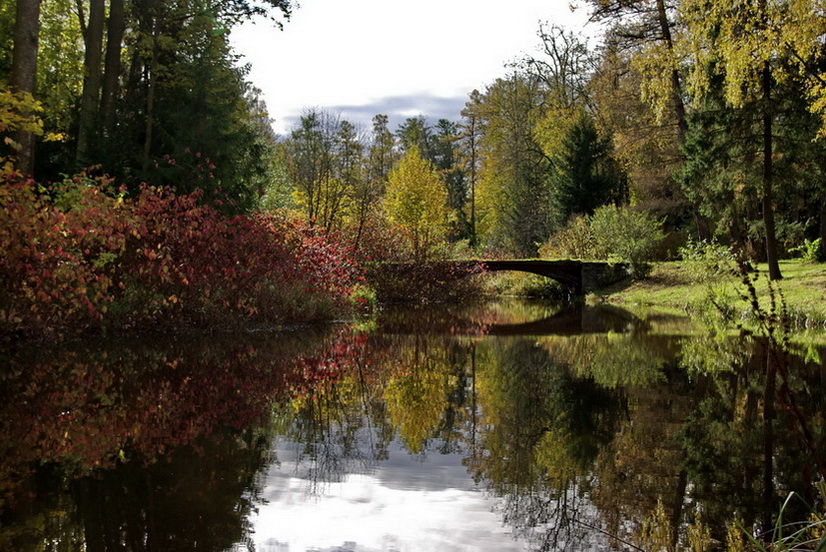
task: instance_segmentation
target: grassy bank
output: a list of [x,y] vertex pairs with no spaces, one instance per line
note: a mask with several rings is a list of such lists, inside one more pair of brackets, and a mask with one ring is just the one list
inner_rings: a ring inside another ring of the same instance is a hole
[[[739,296],[744,288],[740,278],[722,274],[707,278],[705,282],[698,281],[695,270],[682,261],[655,263],[649,275],[641,280],[623,282],[602,290],[588,297],[592,301],[606,301],[631,309],[649,309],[697,315],[710,309],[709,297],[713,294],[717,299],[718,304],[724,305],[735,318],[747,317],[750,310],[749,305]],[[826,328],[826,265],[795,260],[787,260],[780,263],[783,279],[770,285],[784,297],[794,325],[801,328]],[[769,307],[770,297],[767,265],[761,264],[756,267],[757,275],[755,285],[764,307]]]

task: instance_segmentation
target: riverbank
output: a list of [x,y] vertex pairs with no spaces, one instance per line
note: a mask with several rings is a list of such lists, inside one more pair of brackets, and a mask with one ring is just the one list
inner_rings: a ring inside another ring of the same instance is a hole
[[[609,302],[632,310],[647,309],[679,313],[695,316],[714,308],[708,301],[712,294],[717,298],[717,303],[727,308],[734,319],[746,318],[751,309],[748,303],[739,295],[746,289],[740,278],[721,274],[702,282],[697,280],[695,271],[683,261],[654,263],[648,277],[634,281],[629,280],[610,286],[588,296],[588,302]],[[770,286],[784,298],[793,326],[802,329],[826,329],[826,264],[806,262],[799,260],[780,261],[783,279],[778,282],[772,282]],[[770,308],[771,294],[769,290],[768,269],[764,263],[757,266],[755,286],[763,308]]]

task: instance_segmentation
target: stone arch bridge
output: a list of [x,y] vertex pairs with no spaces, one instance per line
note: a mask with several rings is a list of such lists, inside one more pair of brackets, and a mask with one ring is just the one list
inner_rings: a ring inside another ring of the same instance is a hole
[[535,274],[549,278],[558,282],[572,295],[579,296],[619,281],[629,276],[629,266],[624,263],[593,262],[587,261],[565,260],[515,259],[513,260],[469,260],[447,261],[436,263],[451,266],[461,270],[465,269],[470,274],[480,270],[488,272],[509,271],[515,271]]

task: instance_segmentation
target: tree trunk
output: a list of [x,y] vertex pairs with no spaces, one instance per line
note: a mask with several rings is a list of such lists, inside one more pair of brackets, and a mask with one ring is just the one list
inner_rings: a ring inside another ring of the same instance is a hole
[[101,85],[102,48],[105,6],[105,0],[90,0],[89,19],[85,39],[84,77],[79,122],[76,157],[76,163],[80,166],[84,166],[90,163],[89,150],[97,129],[99,110],[99,100]]
[[[678,67],[673,67],[671,73],[671,92],[673,104],[678,130],[678,145],[682,148],[685,142],[685,138],[688,128],[686,111],[682,96],[682,87]],[[665,0],[657,0],[657,17],[663,39],[669,52],[673,52],[673,42],[664,1]]]
[[156,72],[158,53],[157,39],[155,36],[154,22],[152,28],[152,55],[148,72],[146,79],[148,84],[146,107],[146,116],[142,166],[144,179],[148,177],[149,160],[153,138],[155,92],[157,83],[156,80]]
[[[12,92],[26,92],[34,95],[36,84],[37,60],[39,33],[40,0],[17,0],[16,17],[14,32],[14,42],[10,82]],[[34,170],[34,153],[35,137],[31,132],[19,131],[15,133],[14,140],[22,146],[18,153],[17,168],[25,175],[32,175]]]
[[121,55],[122,43],[125,27],[124,0],[110,0],[110,11],[107,29],[107,38],[104,76],[102,85],[101,116],[103,134],[106,139],[111,138],[115,127],[115,106],[121,68]]
[[771,105],[771,81],[772,77],[771,68],[768,61],[764,65],[762,73],[762,86],[764,99],[763,132],[763,164],[762,187],[763,196],[762,201],[763,218],[765,229],[766,251],[770,280],[778,280],[783,278],[779,267],[773,205],[773,140],[772,136],[773,120]]

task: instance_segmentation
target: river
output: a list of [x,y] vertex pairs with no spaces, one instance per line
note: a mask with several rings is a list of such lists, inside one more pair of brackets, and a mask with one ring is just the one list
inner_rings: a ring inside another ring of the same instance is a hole
[[826,454],[826,371],[819,346],[793,345],[790,353],[776,358],[761,340],[714,335],[674,316],[640,318],[617,308],[503,300],[473,305],[385,309],[368,322],[274,332],[80,340],[54,345],[9,345],[3,350],[0,383],[0,550],[113,550],[352,551],[661,550],[704,542],[710,551],[744,530],[757,533],[773,527],[784,500],[794,491],[783,518],[804,518],[817,497],[817,456]]

